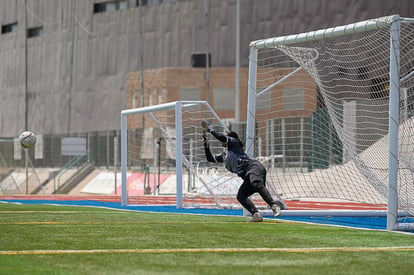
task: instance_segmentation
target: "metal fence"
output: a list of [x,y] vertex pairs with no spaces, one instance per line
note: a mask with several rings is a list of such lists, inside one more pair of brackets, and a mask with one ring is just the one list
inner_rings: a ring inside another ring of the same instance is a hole
[[[119,135],[119,131],[107,131],[103,132],[95,132],[66,135],[37,135],[37,142],[35,148],[27,150],[29,157],[35,167],[64,167],[75,155],[68,155],[62,152],[62,143],[64,139],[70,137],[85,138],[86,142],[86,149],[85,154],[88,161],[93,163],[98,167],[110,168],[119,163],[119,156],[115,155],[120,151],[115,148],[119,142],[117,142]],[[14,138],[0,138],[0,153],[8,167],[25,167],[24,151]]]
[[[78,176],[86,168],[89,172],[93,168],[114,169],[114,174],[120,165],[119,154],[119,131],[106,131],[102,132],[96,132],[82,133],[67,135],[45,135],[37,134],[37,139],[36,146],[31,149],[23,149],[18,142],[16,137],[10,138],[0,138],[0,193],[5,194],[35,194],[42,193],[42,188],[52,181],[53,183],[49,189],[48,193],[63,193],[62,188],[65,182],[70,179],[69,174],[71,177]],[[71,140],[69,139],[85,141],[80,150],[71,152],[71,145],[65,144],[65,140]]]

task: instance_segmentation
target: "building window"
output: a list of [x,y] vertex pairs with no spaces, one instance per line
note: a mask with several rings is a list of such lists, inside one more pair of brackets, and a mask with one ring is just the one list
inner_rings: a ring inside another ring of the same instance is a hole
[[284,89],[283,94],[283,102],[284,110],[303,110],[304,108],[304,89],[302,88],[287,88],[289,89]]
[[92,12],[96,13],[105,12],[106,10],[106,3],[95,3],[94,6],[94,11]]
[[181,88],[180,91],[180,100],[187,101],[199,101],[200,99],[200,89],[198,88]]
[[18,31],[17,30],[17,22],[14,23],[2,25],[1,32],[3,34],[14,32]]
[[137,106],[136,102],[137,100],[136,92],[132,92],[132,101],[131,106],[132,108],[136,108]]
[[41,36],[43,32],[43,27],[36,27],[32,28],[29,28],[27,31],[27,38],[31,38]]
[[270,109],[271,103],[271,97],[269,92],[265,92],[263,93],[259,92],[256,101],[256,109],[259,110],[263,110]]
[[149,89],[148,92],[148,106],[152,106],[153,104],[153,89]]
[[117,1],[111,1],[99,3],[95,3],[93,12],[96,13],[106,12],[120,10],[124,10],[128,8],[128,1],[126,0],[121,0]]
[[161,104],[162,102],[162,89],[160,88],[158,88],[157,95],[157,104]]
[[136,6],[143,6],[156,5],[164,3],[177,2],[177,0],[136,0]]
[[214,108],[218,110],[233,110],[235,107],[235,99],[234,88],[214,88]]
[[136,6],[141,6],[139,5],[144,6],[149,5],[150,0],[136,0]]

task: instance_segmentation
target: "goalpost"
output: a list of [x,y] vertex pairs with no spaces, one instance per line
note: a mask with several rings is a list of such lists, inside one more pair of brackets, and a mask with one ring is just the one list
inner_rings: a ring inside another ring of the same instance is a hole
[[[177,101],[163,104],[133,109],[122,110],[121,117],[121,202],[123,206],[140,203],[139,188],[143,189],[142,182],[144,180],[144,193],[150,195],[160,195],[164,200],[169,196],[175,199],[175,203],[171,200],[168,204],[175,204],[176,208],[193,207],[240,208],[235,197],[240,181],[234,174],[228,173],[221,164],[208,163],[205,156],[201,127],[201,121],[207,121],[211,126],[222,131],[228,128],[206,101]],[[210,138],[210,147],[212,152],[222,152],[221,143]],[[157,196],[153,196],[151,199],[157,200]],[[159,203],[168,203],[163,201]]]
[[248,102],[246,140],[247,153],[267,162],[270,183],[283,194],[284,199],[297,199],[316,198],[387,205],[387,230],[401,229],[402,225],[398,225],[399,211],[414,215],[414,20],[393,15],[342,26],[300,34],[259,40],[250,42]]

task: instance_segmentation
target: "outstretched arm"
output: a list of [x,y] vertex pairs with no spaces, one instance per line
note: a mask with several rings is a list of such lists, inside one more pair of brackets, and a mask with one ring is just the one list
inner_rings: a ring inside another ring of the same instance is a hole
[[209,128],[208,127],[208,131],[218,140],[223,143],[227,143],[227,136],[226,136],[223,134],[214,130],[215,129]]
[[227,138],[224,134],[220,133],[209,127],[207,122],[202,120],[201,125],[203,136],[203,138],[206,133],[206,132],[210,132],[216,139],[223,143],[227,143]]
[[204,149],[207,161],[210,162],[222,162],[222,160],[221,156],[218,157],[214,157],[211,152],[209,146],[209,141],[208,143],[207,137],[205,133],[203,133],[203,141]]

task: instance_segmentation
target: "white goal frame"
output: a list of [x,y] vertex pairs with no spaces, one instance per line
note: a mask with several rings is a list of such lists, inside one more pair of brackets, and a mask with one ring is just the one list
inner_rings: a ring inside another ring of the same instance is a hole
[[[250,156],[254,156],[255,140],[255,123],[257,87],[257,61],[259,49],[272,48],[278,46],[291,45],[297,43],[314,41],[326,38],[331,38],[371,30],[387,27],[391,27],[390,36],[390,58],[389,62],[390,66],[389,75],[390,82],[389,113],[389,158],[388,167],[389,171],[388,184],[387,230],[398,230],[398,195],[397,191],[398,171],[398,145],[399,111],[400,107],[399,102],[400,80],[399,68],[400,60],[400,21],[405,20],[413,21],[412,19],[402,18],[398,15],[388,16],[388,20],[368,20],[352,24],[305,33],[265,39],[256,41],[250,42],[249,65],[248,92],[247,126],[246,133],[246,151]],[[270,88],[285,80],[286,76],[270,86]],[[291,73],[295,74],[301,67]]]
[[[176,101],[167,103],[139,108],[129,109],[121,111],[121,185],[121,205],[126,207],[128,203],[127,176],[127,171],[128,153],[127,149],[128,145],[128,135],[127,133],[128,129],[127,120],[128,116],[139,114],[147,114],[153,112],[171,110],[175,110],[175,145],[176,157],[175,161],[176,177],[176,208],[183,208],[183,189],[182,185],[183,179],[183,163],[184,161],[182,153],[183,149],[182,145],[182,132],[183,128],[182,121],[182,112],[183,108],[201,104],[211,111],[211,115],[218,121],[222,121],[206,101]],[[221,126],[225,129],[227,128],[222,124]]]

